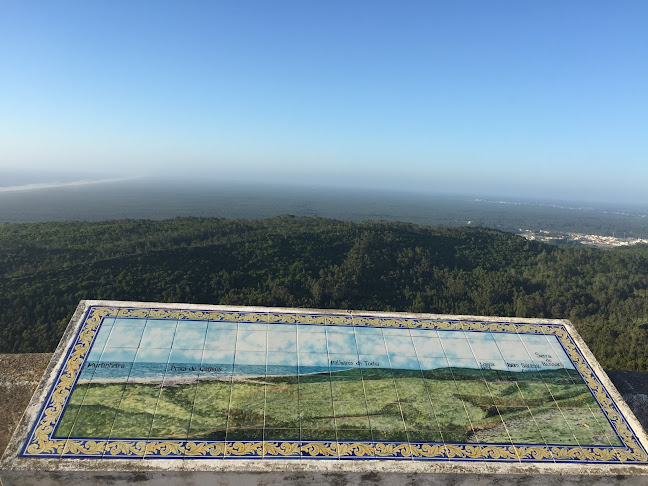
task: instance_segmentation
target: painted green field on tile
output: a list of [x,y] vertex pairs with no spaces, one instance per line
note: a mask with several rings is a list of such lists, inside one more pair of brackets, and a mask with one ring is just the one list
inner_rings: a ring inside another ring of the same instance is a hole
[[108,438],[152,438],[206,440],[319,440],[515,443],[618,445],[618,439],[585,385],[574,383],[575,373],[564,370],[543,373],[543,381],[534,373],[511,373],[481,370],[447,368],[423,372],[406,370],[360,369],[313,375],[248,378],[232,381],[201,381],[163,387],[158,384],[81,384],[76,386],[55,435],[59,437]]

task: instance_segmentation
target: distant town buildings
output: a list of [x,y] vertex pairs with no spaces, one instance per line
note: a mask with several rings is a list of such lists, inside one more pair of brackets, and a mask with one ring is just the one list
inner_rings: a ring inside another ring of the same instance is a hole
[[556,233],[546,230],[536,230],[520,229],[519,235],[529,240],[540,241],[550,243],[571,243],[604,247],[615,247],[630,246],[640,244],[648,244],[648,239],[642,238],[637,238],[627,237],[622,238],[614,236],[604,236],[592,234],[568,233]]

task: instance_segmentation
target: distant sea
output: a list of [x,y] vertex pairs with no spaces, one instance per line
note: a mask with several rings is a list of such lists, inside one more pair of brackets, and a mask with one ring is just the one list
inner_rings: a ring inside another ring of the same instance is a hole
[[315,216],[356,222],[370,220],[396,221],[437,226],[480,226],[517,233],[524,229],[590,233],[605,235],[622,232],[633,237],[648,237],[648,208],[541,200],[507,198],[505,194],[498,198],[475,195],[455,195],[432,193],[415,193],[397,189],[388,191],[314,186],[198,181],[194,182],[146,179],[106,180],[61,180],[53,182],[46,180],[29,181],[15,178],[10,181],[0,181],[0,223],[64,221],[100,221],[122,219],[166,219],[178,217],[212,217],[238,219],[257,219],[282,215]]
[[289,376],[329,372],[329,366],[302,366],[298,370],[296,366],[264,365],[230,365],[216,364],[174,363],[168,366],[164,363],[137,363],[131,367],[131,363],[111,363],[119,366],[97,368],[86,365],[80,377],[82,381],[93,379],[97,380],[116,381],[120,379],[143,380],[154,382],[158,382],[164,379],[170,380],[196,377],[205,378],[250,377],[281,376]]

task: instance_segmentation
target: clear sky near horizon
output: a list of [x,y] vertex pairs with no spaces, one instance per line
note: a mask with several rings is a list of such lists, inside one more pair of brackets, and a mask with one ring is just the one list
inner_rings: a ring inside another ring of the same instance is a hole
[[403,1],[176,1],[46,2],[7,0],[0,4],[0,168],[122,176],[156,173],[188,177],[287,181],[422,190],[504,194],[648,203],[648,1]]

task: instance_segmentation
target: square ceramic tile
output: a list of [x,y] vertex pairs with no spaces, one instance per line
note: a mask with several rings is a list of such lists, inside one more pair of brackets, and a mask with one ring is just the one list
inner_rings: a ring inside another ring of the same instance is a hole
[[412,340],[418,357],[444,357],[445,355],[440,339],[435,337],[419,336],[413,336]]
[[269,332],[267,339],[267,348],[269,352],[291,353],[294,355],[297,351],[297,337],[295,332],[291,333],[281,332]]
[[103,384],[99,386],[91,385],[84,397],[83,402],[75,418],[74,423],[70,432],[70,437],[97,439],[107,439],[110,435],[113,423],[125,388],[125,384],[114,384]]
[[[356,334],[357,338],[357,346],[358,354],[373,355],[387,355],[387,350],[382,333],[377,334],[362,332],[361,333],[360,328]],[[361,330],[366,330],[371,328],[365,328]]]
[[115,325],[106,342],[105,348],[131,348],[138,349],[144,330],[144,325],[140,326],[126,326],[128,325],[119,326]]
[[327,354],[327,345],[326,334],[323,332],[306,332],[298,331],[297,335],[298,337],[298,352],[304,354]]
[[416,356],[416,352],[411,337],[408,335],[403,336],[395,335],[384,335],[389,356],[399,357],[410,356]]
[[205,338],[205,349],[220,349],[229,351],[233,351],[236,346],[237,330],[235,329],[222,328],[219,326],[212,326],[211,323],[207,330]]
[[355,334],[351,333],[339,333],[327,332],[327,348],[329,354],[343,354],[341,355],[357,354],[357,350]]

